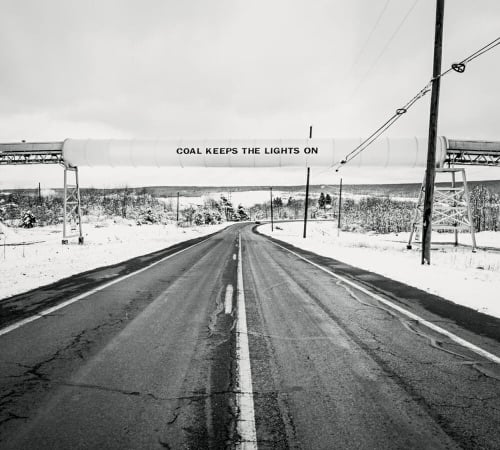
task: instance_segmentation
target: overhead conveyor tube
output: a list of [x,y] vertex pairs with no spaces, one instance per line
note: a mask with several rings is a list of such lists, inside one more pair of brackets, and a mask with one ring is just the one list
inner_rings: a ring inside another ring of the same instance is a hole
[[[75,167],[87,166],[126,167],[292,167],[327,167],[336,165],[363,140],[359,139],[273,139],[239,140],[133,140],[65,139],[63,146],[63,158],[66,164]],[[349,167],[426,167],[427,138],[382,138],[375,142],[360,155],[349,163]],[[446,140],[440,137],[437,148],[437,167],[442,167],[446,157]]]

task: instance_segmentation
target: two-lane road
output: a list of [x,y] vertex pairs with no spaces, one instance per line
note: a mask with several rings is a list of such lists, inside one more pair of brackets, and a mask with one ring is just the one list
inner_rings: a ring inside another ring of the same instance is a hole
[[[500,448],[500,371],[497,364],[410,319],[251,230],[252,226],[242,223],[155,262],[151,267],[121,279],[108,268],[90,275],[102,287],[85,294],[85,278],[78,287],[79,300],[0,336],[0,448],[121,448],[367,448]],[[414,306],[425,319],[459,332],[499,356],[499,342],[458,327],[451,320]],[[38,305],[37,298],[47,298],[47,292],[33,292],[18,302],[19,316],[24,318],[23,305]],[[73,293],[78,279],[57,291],[58,301],[63,301],[66,287]],[[0,301],[12,309],[16,309],[16,299]],[[371,274],[359,275],[366,287]],[[112,283],[104,284],[108,276],[114,276]]]

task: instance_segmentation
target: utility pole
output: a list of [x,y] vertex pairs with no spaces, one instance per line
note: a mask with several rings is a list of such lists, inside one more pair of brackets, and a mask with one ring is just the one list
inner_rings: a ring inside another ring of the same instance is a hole
[[337,234],[339,237],[340,232],[341,222],[341,216],[342,198],[342,178],[340,179],[339,196],[339,202],[338,219],[338,223]]
[[433,75],[429,125],[428,148],[425,184],[425,190],[423,216],[422,243],[422,253],[421,264],[430,264],[432,221],[432,213],[434,197],[434,192],[436,161],[436,152],[437,132],[439,105],[440,81],[442,50],[443,23],[444,11],[444,0],[437,0],[436,9],[435,39],[434,48]]
[[307,167],[307,171],[306,192],[305,200],[304,219],[304,223],[303,238],[306,238],[307,222],[308,207],[309,191],[310,167]]
[[[311,168],[307,167],[307,171],[306,192],[305,200],[304,217],[304,221],[303,238],[306,238],[307,226],[308,203],[309,195],[309,185],[310,173],[310,169]],[[310,125],[309,130],[309,139],[313,138],[312,137],[312,125]]]
[[40,205],[42,204],[41,193],[41,184],[39,181],[38,186],[38,200]]
[[270,187],[270,200],[271,200],[270,204],[271,216],[271,226],[273,232],[274,230],[273,213],[273,202],[272,187]]
[[176,207],[177,212],[176,217],[177,224],[178,226],[179,220],[179,192],[177,192],[177,209]]

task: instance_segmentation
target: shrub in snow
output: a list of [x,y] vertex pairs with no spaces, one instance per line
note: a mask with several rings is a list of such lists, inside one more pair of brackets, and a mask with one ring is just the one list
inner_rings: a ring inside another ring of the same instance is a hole
[[[238,207],[237,213],[239,217],[237,218],[242,221],[250,219],[249,218],[247,213],[241,204]],[[281,199],[280,200],[281,202]],[[281,204],[282,206],[282,203]]]
[[149,209],[141,211],[138,218],[137,221],[138,224],[149,224],[160,223],[160,216],[150,209]]
[[324,208],[326,203],[326,199],[324,194],[322,191],[318,200],[318,208]]
[[194,214],[193,221],[195,225],[202,225],[205,223],[205,219],[203,214],[201,212],[197,212]]
[[34,215],[31,211],[27,211],[23,213],[20,226],[24,228],[32,228],[34,227],[36,223],[36,219]]

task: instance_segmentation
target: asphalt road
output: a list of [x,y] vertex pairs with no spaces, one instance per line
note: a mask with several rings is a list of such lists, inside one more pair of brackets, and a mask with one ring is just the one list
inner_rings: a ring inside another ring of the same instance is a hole
[[[500,448],[500,366],[397,312],[303,260],[242,223],[213,236],[56,283],[50,287],[0,301],[1,322],[4,327],[94,288],[87,297],[0,336],[0,449],[61,449],[238,448],[379,449]],[[499,321],[487,319],[422,292],[332,260],[301,252],[300,254],[355,281],[494,354],[500,355]],[[247,366],[239,351],[242,318],[236,304],[243,299],[245,306],[251,382],[252,392],[242,392],[240,380]],[[240,424],[255,420],[256,442],[242,442]],[[244,416],[250,410],[239,403],[241,395],[253,402],[254,417]],[[131,276],[131,272],[154,262],[151,267]],[[241,232],[241,257],[238,261],[238,237]],[[238,262],[241,266],[242,284],[238,282]]]

